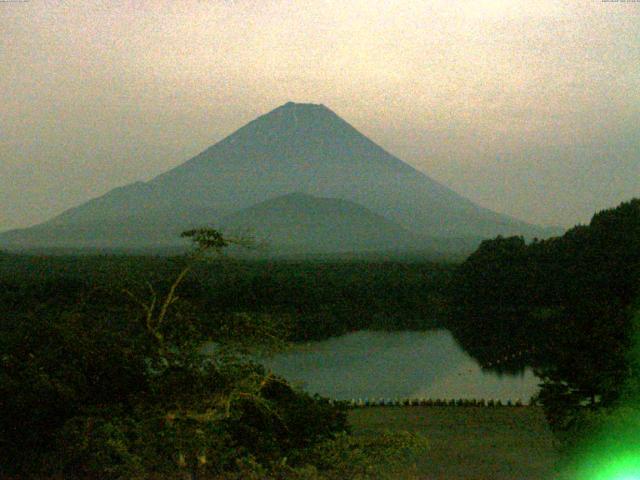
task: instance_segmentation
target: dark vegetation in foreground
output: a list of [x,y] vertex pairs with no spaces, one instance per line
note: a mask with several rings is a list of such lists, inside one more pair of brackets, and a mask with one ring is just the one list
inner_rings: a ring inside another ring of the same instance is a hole
[[[284,340],[320,339],[363,328],[400,329],[450,328],[462,346],[486,368],[510,373],[531,365],[544,381],[539,399],[552,430],[568,445],[613,422],[628,430],[640,415],[619,415],[621,407],[637,409],[640,387],[638,349],[633,349],[634,334],[638,336],[640,279],[640,199],[595,215],[590,225],[576,227],[560,237],[528,244],[519,236],[486,241],[460,266],[419,262],[290,262],[204,261],[204,253],[222,251],[227,242],[214,231],[191,231],[197,247],[193,257],[46,257],[2,255],[0,269],[0,476],[60,473],[67,478],[174,478],[187,472],[193,478],[384,478],[380,465],[372,463],[370,453],[390,459],[405,458],[400,452],[424,448],[419,437],[381,438],[370,442],[348,435],[345,406],[303,394],[250,361],[247,352],[279,348]],[[201,344],[213,340],[220,346],[213,356],[201,355]]]
[[[424,441],[412,435],[390,435],[368,440],[349,437],[345,406],[293,389],[285,380],[268,374],[245,354],[281,348],[288,332],[304,338],[325,336],[328,330],[300,329],[290,320],[296,312],[314,314],[314,309],[325,309],[312,324],[319,326],[341,308],[345,316],[362,307],[364,319],[373,319],[381,304],[372,302],[374,294],[388,294],[393,281],[399,285],[403,266],[387,280],[382,267],[360,291],[353,286],[376,266],[353,265],[292,267],[284,265],[274,271],[266,264],[235,264],[230,272],[224,262],[201,266],[207,253],[219,253],[228,243],[215,230],[189,231],[198,248],[188,258],[45,258],[5,256],[2,260],[0,315],[0,478],[33,478],[56,475],[68,478],[213,478],[228,479],[301,478],[384,478],[381,466],[372,460],[380,456],[390,477],[407,452],[424,450]],[[212,355],[203,355],[201,345],[212,340],[219,346]],[[414,277],[423,281],[423,276],[419,266]],[[383,313],[396,314],[391,303]],[[335,282],[322,284],[322,277]],[[345,330],[361,326],[348,324]]]

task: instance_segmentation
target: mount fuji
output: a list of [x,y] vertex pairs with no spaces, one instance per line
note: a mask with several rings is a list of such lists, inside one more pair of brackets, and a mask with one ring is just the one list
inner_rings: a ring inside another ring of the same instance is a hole
[[[0,246],[12,249],[57,248],[150,248],[180,245],[179,233],[186,229],[206,225],[224,229],[224,224],[261,230],[277,223],[279,242],[295,244],[301,224],[306,224],[305,235],[313,235],[313,224],[324,223],[317,233],[326,232],[332,223],[341,232],[333,232],[344,241],[341,249],[357,250],[366,246],[384,250],[407,250],[411,244],[420,249],[422,239],[486,238],[499,235],[549,236],[547,230],[483,208],[412,167],[379,146],[323,105],[293,103],[289,102],[254,120],[186,162],[146,182],[138,182],[114,189],[104,195],[72,208],[41,224],[0,234]],[[318,237],[307,245],[324,241]],[[376,239],[368,243],[362,236]],[[261,219],[270,218],[267,225]]]

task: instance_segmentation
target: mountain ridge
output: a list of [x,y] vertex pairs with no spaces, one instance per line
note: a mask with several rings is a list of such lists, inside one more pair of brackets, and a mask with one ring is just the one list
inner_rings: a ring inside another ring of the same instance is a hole
[[[0,245],[62,245],[123,244],[133,241],[148,245],[169,243],[181,229],[208,224],[268,199],[295,192],[326,198],[338,198],[353,202],[421,236],[440,237],[488,237],[498,235],[522,234],[529,237],[546,235],[543,229],[481,207],[412,167],[373,142],[324,105],[289,102],[258,117],[180,165],[145,182],[137,182],[114,189],[99,197],[92,199],[34,227],[0,233]],[[95,225],[113,225],[111,229],[96,229]]]

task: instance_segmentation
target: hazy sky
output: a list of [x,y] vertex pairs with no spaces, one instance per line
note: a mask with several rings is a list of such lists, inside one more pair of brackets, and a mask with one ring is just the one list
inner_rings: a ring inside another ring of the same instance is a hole
[[112,188],[138,180],[146,180],[185,161],[254,118],[288,101],[323,103],[382,146],[415,167],[484,206],[539,224],[570,225],[588,220],[593,212],[640,194],[640,2],[541,0],[451,0],[417,1],[331,0],[73,1],[55,2],[2,0],[0,10],[0,230],[36,223]]

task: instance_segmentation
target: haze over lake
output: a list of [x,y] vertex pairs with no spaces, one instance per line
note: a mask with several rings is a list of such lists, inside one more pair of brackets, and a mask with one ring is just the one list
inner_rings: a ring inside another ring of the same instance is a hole
[[538,390],[539,379],[528,369],[520,375],[501,375],[483,371],[475,361],[460,348],[450,333],[445,330],[422,332],[384,332],[362,331],[319,342],[311,342],[286,353],[279,354],[263,362],[265,366],[295,384],[301,385],[306,391],[341,400],[351,399],[438,398],[445,399],[472,398],[497,399],[504,401],[521,399],[526,403]]

